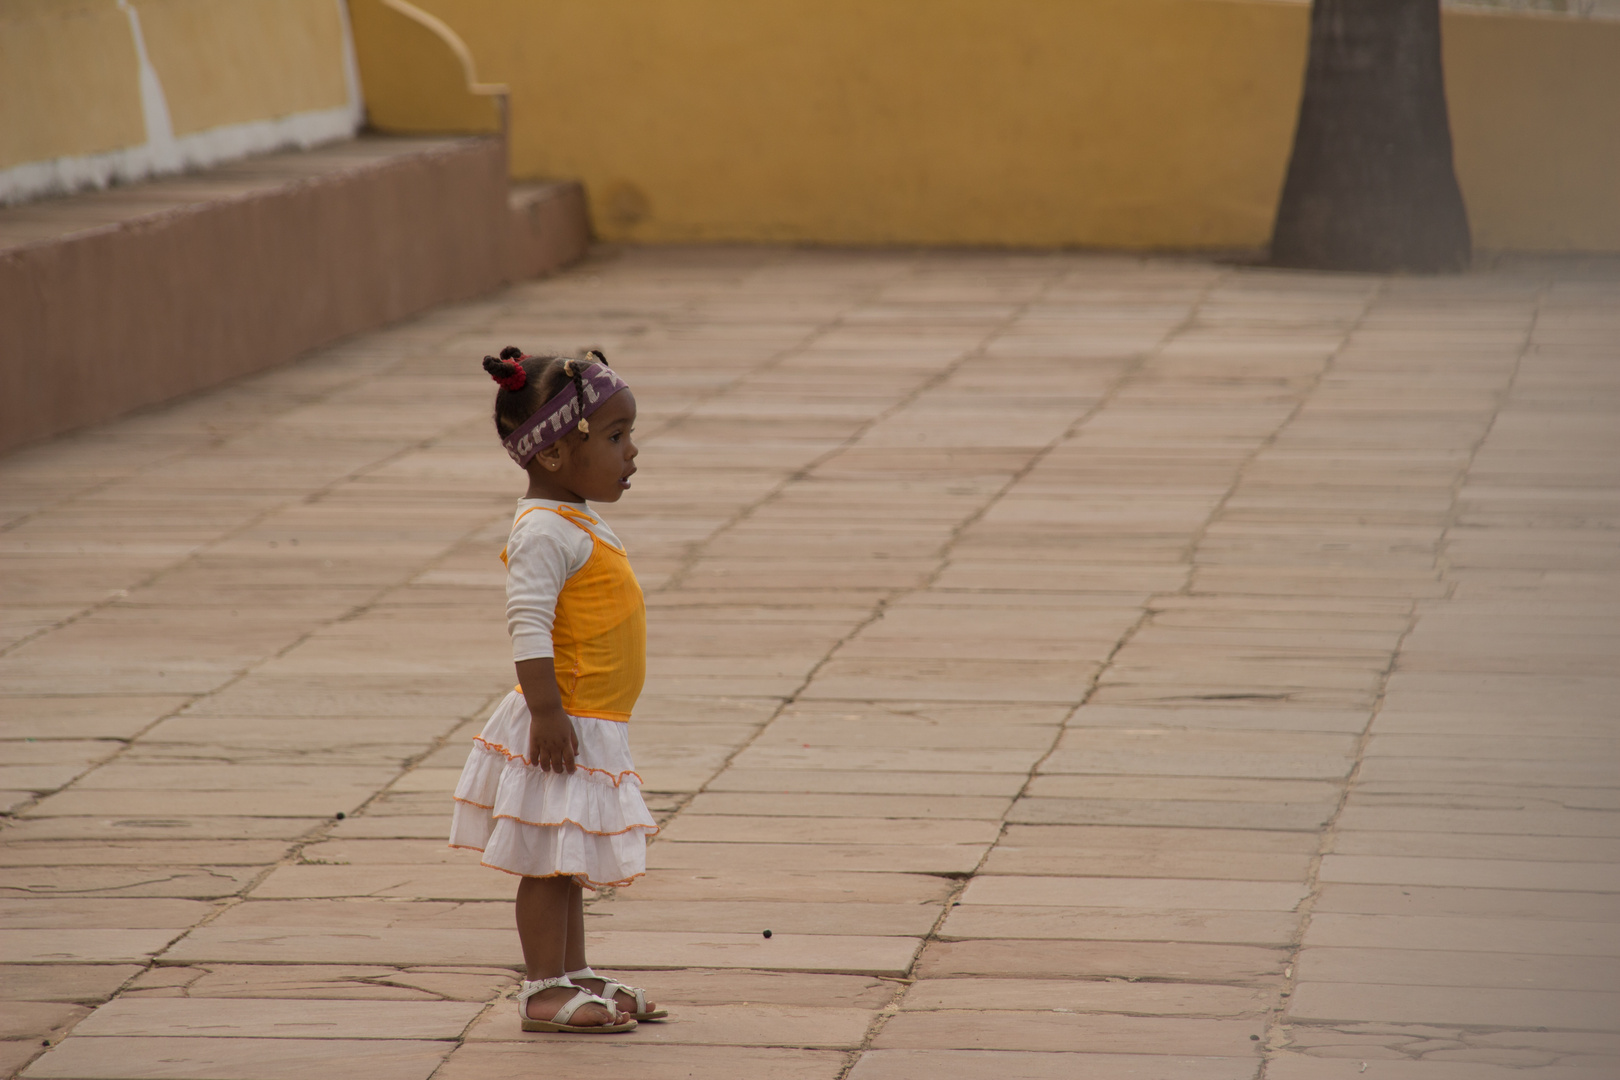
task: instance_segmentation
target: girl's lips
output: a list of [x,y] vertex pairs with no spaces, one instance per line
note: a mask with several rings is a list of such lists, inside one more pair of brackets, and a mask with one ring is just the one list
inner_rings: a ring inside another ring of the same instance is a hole
[[619,481],[620,486],[627,489],[631,487],[630,477],[638,470],[633,467],[622,476]]

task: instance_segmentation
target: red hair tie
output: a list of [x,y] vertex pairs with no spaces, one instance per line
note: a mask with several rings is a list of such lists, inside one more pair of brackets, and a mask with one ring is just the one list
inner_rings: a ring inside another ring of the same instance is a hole
[[513,392],[523,389],[527,382],[527,375],[525,370],[521,365],[521,360],[528,357],[520,357],[511,361],[513,368],[513,373],[504,377],[492,373],[491,377],[505,390],[509,392]]

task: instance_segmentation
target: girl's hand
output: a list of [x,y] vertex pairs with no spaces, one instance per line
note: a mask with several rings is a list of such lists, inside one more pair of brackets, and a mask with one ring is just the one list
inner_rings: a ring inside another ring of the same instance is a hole
[[579,740],[569,718],[563,709],[552,657],[543,657],[518,662],[516,666],[518,678],[530,713],[529,737],[526,758],[530,765],[537,765],[547,772],[565,774],[574,771]]
[[529,728],[529,743],[527,756],[530,763],[539,765],[544,771],[564,774],[573,772],[578,748],[578,738],[568,717],[560,707],[550,713],[537,713],[532,710]]

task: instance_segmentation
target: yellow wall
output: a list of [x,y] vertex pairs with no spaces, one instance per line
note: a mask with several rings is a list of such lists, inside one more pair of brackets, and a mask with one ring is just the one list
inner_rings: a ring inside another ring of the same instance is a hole
[[135,0],[148,53],[163,87],[177,137],[224,125],[342,106],[347,101],[342,16],[334,0]]
[[1304,7],[1197,0],[441,0],[417,0],[452,25],[470,45],[483,76],[507,82],[512,91],[514,174],[578,177],[587,183],[599,233],[615,240],[753,239],[869,243],[1085,244],[1174,247],[1251,247],[1265,241],[1284,170],[1303,67]]
[[[577,177],[587,182],[599,235],[632,241],[733,240],[1255,249],[1266,243],[1290,145],[1304,62],[1307,6],[1258,0],[416,0],[465,39],[481,78],[509,83],[513,99],[512,168],[517,177]],[[1480,248],[1620,251],[1620,23],[1521,15],[1448,12],[1445,22],[1447,75],[1459,175]],[[340,0],[134,0],[177,136],[342,105],[346,98]],[[0,0],[0,168],[138,146],[146,140],[133,37],[115,0]],[[374,122],[392,131],[494,130],[499,118],[491,99],[468,93],[462,63],[435,38],[374,0],[352,0],[361,64]]]
[[[1266,244],[1290,148],[1305,61],[1307,4],[1252,0],[415,0],[453,27],[470,46],[482,76],[511,86],[513,175],[579,177],[587,183],[599,235],[628,240],[799,240],[858,243],[1071,245],[1164,248],[1257,248]],[[1583,20],[1451,12],[1444,25],[1459,174],[1480,247],[1619,249],[1620,25]]]
[[116,0],[83,0],[68,5],[57,0],[5,0],[0,3],[0,170],[28,162],[110,151],[145,141],[145,128],[138,89],[138,61],[126,16],[116,7]]
[[1620,22],[1452,13],[1445,21],[1445,62],[1458,177],[1470,212],[1477,247],[1486,249],[1620,252]]
[[389,4],[383,0],[348,0],[368,125],[380,131],[400,134],[497,133],[503,121],[494,91],[505,93],[505,87],[477,87],[487,93],[477,93],[471,55],[464,54],[465,44],[444,39],[448,28],[430,26],[409,14],[416,5]]
[[[341,108],[349,101],[342,0],[130,0],[139,17],[145,48],[162,88],[174,135],[183,137],[227,125]],[[0,0],[0,168],[139,148],[150,140],[143,109],[136,41],[130,19],[114,0]]]

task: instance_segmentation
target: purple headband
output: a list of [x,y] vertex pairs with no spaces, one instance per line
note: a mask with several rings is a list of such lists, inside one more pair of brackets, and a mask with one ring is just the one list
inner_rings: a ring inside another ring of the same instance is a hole
[[582,402],[576,387],[571,380],[546,404],[502,441],[512,459],[525,468],[537,453],[553,444],[577,427],[588,433],[589,427],[584,421],[619,391],[627,388],[627,384],[603,363],[589,362],[580,373],[584,394]]

